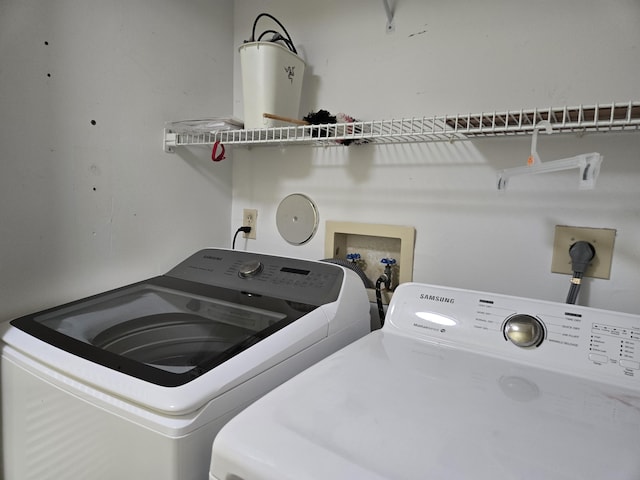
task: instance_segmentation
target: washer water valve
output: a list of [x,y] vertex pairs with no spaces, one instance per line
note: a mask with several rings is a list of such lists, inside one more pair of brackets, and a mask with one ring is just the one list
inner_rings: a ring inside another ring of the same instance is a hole
[[351,261],[351,263],[358,264],[360,263],[361,259],[361,255],[358,253],[350,253],[346,255],[347,260]]
[[390,258],[382,258],[381,263],[385,265],[384,269],[384,273],[381,277],[385,277],[383,281],[386,289],[389,290],[391,289],[392,281],[392,266],[397,264],[396,259]]

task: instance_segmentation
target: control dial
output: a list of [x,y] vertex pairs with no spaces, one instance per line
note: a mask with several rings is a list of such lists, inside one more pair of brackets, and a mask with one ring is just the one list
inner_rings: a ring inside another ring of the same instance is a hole
[[248,278],[253,277],[259,274],[263,269],[263,265],[260,261],[256,260],[242,264],[239,269],[238,274],[241,278]]
[[505,323],[503,329],[503,333],[506,339],[510,341],[517,346],[523,348],[538,347],[544,339],[544,326],[540,320],[534,316],[523,314],[517,314],[508,318]]

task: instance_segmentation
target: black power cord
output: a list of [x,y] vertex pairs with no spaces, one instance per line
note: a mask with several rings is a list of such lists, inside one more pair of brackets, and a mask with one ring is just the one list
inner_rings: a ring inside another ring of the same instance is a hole
[[271,18],[283,31],[285,36],[274,30],[270,29],[264,31],[257,37],[257,41],[261,41],[264,35],[268,33],[274,33],[273,38],[268,41],[275,42],[280,41],[284,43],[289,50],[297,55],[297,51],[289,33],[281,22],[273,16],[267,13],[261,13],[256,18],[253,25],[251,36],[249,42],[253,42],[256,41],[256,29],[259,19],[263,17]]
[[235,249],[235,245],[236,239],[239,233],[242,232],[247,233],[251,232],[251,227],[247,226],[243,226],[239,228],[238,228],[234,235],[232,243],[232,249]]
[[595,249],[591,243],[584,241],[578,241],[571,245],[569,252],[572,262],[572,267],[573,275],[571,281],[570,289],[565,303],[571,304],[575,304],[580,288],[583,275],[595,255]]

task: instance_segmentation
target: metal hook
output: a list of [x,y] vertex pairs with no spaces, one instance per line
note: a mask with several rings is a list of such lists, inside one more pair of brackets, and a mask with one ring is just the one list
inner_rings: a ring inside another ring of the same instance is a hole
[[549,121],[544,121],[544,120],[537,123],[534,128],[532,136],[531,153],[527,161],[528,166],[536,165],[542,163],[540,158],[537,152],[537,142],[538,130],[544,128],[547,134],[551,134],[553,132],[552,127]]
[[395,26],[393,21],[394,19],[394,11],[393,7],[389,5],[389,0],[383,0],[383,4],[385,8],[387,19],[386,29],[387,33],[393,32],[395,30]]

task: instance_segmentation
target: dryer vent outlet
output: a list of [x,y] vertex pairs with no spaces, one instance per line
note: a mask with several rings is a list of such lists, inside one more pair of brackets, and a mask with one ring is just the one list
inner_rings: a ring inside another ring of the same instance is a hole
[[247,233],[243,233],[243,238],[252,239],[256,239],[257,219],[258,211],[255,209],[243,209],[243,219],[242,226],[246,226],[251,227],[251,231]]

